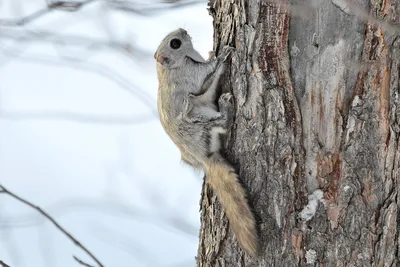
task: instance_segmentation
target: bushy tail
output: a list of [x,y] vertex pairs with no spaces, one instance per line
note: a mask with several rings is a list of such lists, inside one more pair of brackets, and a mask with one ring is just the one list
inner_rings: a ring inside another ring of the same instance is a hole
[[221,204],[228,218],[231,227],[237,239],[239,244],[245,251],[254,256],[258,254],[258,239],[256,229],[254,216],[249,206],[244,189],[239,182],[237,174],[232,166],[218,154],[214,154],[205,165],[206,178]]

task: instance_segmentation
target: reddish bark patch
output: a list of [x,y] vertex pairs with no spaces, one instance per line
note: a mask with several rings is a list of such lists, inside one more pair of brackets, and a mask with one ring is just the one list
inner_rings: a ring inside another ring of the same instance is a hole
[[324,107],[323,98],[321,90],[319,92],[319,105],[320,109],[319,116],[320,124],[321,126],[324,120]]
[[339,220],[340,211],[339,207],[335,204],[330,204],[328,208],[327,214],[331,225],[331,229],[337,229]]
[[313,106],[315,103],[315,91],[313,87],[311,89],[311,105]]
[[352,103],[354,99],[357,95],[361,100],[363,97],[364,92],[365,88],[364,87],[365,71],[364,69],[360,69],[360,71],[357,77],[357,79],[353,95],[351,101]]
[[[288,12],[284,4],[280,4],[272,2],[262,2],[260,10],[260,20],[268,22],[263,25],[262,32],[263,38],[261,48],[260,50],[259,63],[261,69],[267,78],[272,74],[278,85],[283,87],[287,85],[289,81],[286,81],[286,74],[281,61],[287,52],[288,32],[289,17],[287,13]],[[274,27],[270,27],[269,24],[278,25]]]
[[[283,19],[282,31],[281,34],[282,34],[281,43],[280,47],[284,48],[283,52],[286,52],[286,48],[288,43],[288,33],[289,27],[288,27],[290,20],[290,16],[289,18],[288,14],[284,14]],[[281,6],[284,7],[284,5]]]
[[330,154],[324,154],[320,153],[322,154],[318,154],[316,159],[317,163],[317,173],[316,177],[320,188],[324,190],[326,190],[329,184],[329,176],[333,171],[333,166]]
[[300,262],[300,260],[303,256],[303,237],[302,233],[297,233],[299,234],[292,234],[291,242],[292,246],[292,250],[295,256],[296,256],[297,262]]
[[338,192],[341,175],[341,163],[340,158],[338,154],[337,154],[332,157],[332,160],[333,166],[332,173],[330,179],[330,184],[328,188],[328,192],[332,197],[332,202],[337,203]]
[[381,85],[378,89],[380,93],[379,98],[379,116],[380,114],[379,127],[381,136],[383,137],[386,144],[387,146],[389,139],[390,135],[389,122],[390,98],[390,69],[391,68],[387,67],[381,71],[380,76],[381,80],[380,85]]
[[363,195],[364,202],[367,206],[371,206],[371,204],[374,205],[375,198],[375,194],[373,191],[373,180],[371,171],[369,171],[367,177],[366,176],[363,182],[362,197]]
[[338,192],[341,175],[341,162],[339,154],[325,154],[323,155],[318,155],[316,161],[317,159],[317,179],[319,186],[324,192],[324,198],[330,203],[337,203]]
[[384,16],[388,15],[391,5],[390,6],[390,1],[386,0],[384,0],[383,2],[382,0],[381,13]]

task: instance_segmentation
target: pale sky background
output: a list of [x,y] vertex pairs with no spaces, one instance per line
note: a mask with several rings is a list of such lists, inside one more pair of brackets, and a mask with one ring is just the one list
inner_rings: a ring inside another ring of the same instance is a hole
[[[88,248],[108,267],[151,267],[194,266],[197,250],[199,222],[199,204],[202,176],[181,163],[179,152],[164,132],[156,116],[157,79],[153,55],[159,43],[167,33],[179,27],[185,28],[192,36],[195,47],[205,58],[212,47],[212,19],[208,14],[206,1],[198,5],[158,13],[148,18],[118,11],[107,11],[101,3],[89,4],[76,13],[55,11],[22,28],[0,27],[0,182],[10,190],[48,211],[65,228]],[[6,195],[0,193],[0,259],[14,267],[67,267],[80,266],[71,256],[76,255],[89,263],[95,264],[65,236],[36,212],[22,205]],[[27,42],[28,30],[37,32],[49,31],[64,35],[129,43],[148,52],[143,54],[135,50],[134,55],[105,47],[88,47],[84,40],[74,44],[53,44],[54,36],[43,36]],[[19,17],[45,7],[42,0],[3,0],[0,7],[0,19]],[[11,35],[20,36],[20,40],[4,38]]]

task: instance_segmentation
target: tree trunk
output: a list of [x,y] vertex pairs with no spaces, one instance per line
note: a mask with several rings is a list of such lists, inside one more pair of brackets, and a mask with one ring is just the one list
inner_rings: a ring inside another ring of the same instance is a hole
[[248,193],[250,203],[256,215],[261,245],[260,257],[254,258],[247,255],[240,249],[216,198],[205,183],[203,187],[201,203],[201,228],[197,262],[199,267],[218,266],[316,266],[320,267],[341,266],[400,266],[400,165],[399,139],[400,135],[400,77],[400,0],[334,0],[310,1],[216,0],[210,2],[210,12],[214,19],[214,48],[230,45],[237,48],[223,90],[234,92],[235,120],[226,143],[226,156],[237,168],[240,178]]

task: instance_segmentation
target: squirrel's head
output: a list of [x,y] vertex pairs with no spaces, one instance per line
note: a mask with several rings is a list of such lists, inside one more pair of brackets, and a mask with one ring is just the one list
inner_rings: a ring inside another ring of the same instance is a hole
[[190,36],[185,29],[180,28],[168,34],[162,41],[154,55],[155,60],[156,58],[157,64],[161,64],[164,68],[171,69],[176,68],[182,66],[188,58],[196,62],[205,62],[201,55],[194,49],[192,44]]

